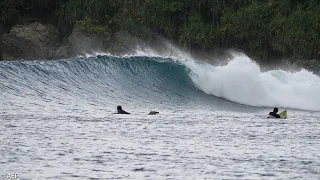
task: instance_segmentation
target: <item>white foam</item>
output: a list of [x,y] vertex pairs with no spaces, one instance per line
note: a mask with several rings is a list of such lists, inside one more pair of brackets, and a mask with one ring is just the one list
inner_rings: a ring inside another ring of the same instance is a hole
[[100,56],[110,56],[111,54],[110,53],[100,52],[92,52],[91,54],[87,53],[84,55],[86,58]]
[[248,57],[242,54],[236,56],[225,66],[215,67],[209,64],[205,63],[200,64],[195,62],[191,63],[190,62],[186,65],[192,70],[190,77],[197,87],[206,93],[230,100],[231,101],[243,104],[255,106],[283,107],[290,108],[320,111],[320,97],[318,94],[320,91],[320,78],[312,73],[305,70],[298,72],[292,73],[281,70],[274,70],[266,72],[261,72],[259,66]]

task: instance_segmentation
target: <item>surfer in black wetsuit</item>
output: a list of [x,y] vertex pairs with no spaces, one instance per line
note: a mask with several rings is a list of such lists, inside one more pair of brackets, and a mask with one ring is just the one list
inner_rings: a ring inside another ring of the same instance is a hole
[[131,114],[123,110],[121,106],[117,106],[117,114]]
[[156,115],[160,113],[156,111],[150,111],[148,115]]
[[278,110],[278,108],[274,108],[273,112],[271,112],[268,114],[276,118],[280,118],[280,116],[281,115],[277,114]]

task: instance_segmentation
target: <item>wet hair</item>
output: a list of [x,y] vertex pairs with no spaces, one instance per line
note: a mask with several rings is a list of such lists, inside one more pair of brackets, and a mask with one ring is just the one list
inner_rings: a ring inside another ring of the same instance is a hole
[[122,107],[121,106],[117,106],[117,110],[122,110]]
[[278,108],[274,108],[273,112],[278,112]]

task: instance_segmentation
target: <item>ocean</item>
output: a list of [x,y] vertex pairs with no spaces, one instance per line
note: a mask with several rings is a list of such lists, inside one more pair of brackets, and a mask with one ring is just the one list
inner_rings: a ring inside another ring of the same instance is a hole
[[[206,179],[320,179],[320,77],[305,70],[289,72],[280,69],[262,72],[259,66],[244,54],[234,54],[226,65],[216,66],[204,61],[195,59],[181,53],[174,56],[167,56],[151,53],[139,53],[134,55],[118,56],[103,54],[91,55],[59,60],[11,61],[0,61],[0,172],[1,177],[13,177],[14,173],[18,179]],[[288,119],[267,119],[266,116],[275,107],[288,111]],[[128,115],[114,114],[118,105],[132,114]],[[160,111],[159,115],[147,115],[151,110]]]

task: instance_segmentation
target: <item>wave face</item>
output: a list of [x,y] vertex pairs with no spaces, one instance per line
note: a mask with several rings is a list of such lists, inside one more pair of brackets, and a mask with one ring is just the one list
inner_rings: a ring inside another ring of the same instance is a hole
[[304,70],[294,73],[290,73],[280,70],[261,72],[259,66],[255,64],[247,57],[243,55],[238,55],[225,66],[216,67],[204,62],[188,59],[145,56],[116,57],[106,55],[98,56],[92,57],[80,57],[67,60],[49,61],[17,61],[0,63],[0,99],[4,105],[0,107],[1,112],[39,114],[63,113],[71,115],[80,113],[84,115],[91,114],[102,114],[107,110],[114,111],[117,105],[123,105],[124,107],[135,108],[137,112],[155,109],[164,109],[176,111],[192,109],[250,110],[255,108],[243,105],[262,107],[271,107],[275,106],[289,108],[320,111],[320,96],[316,96],[320,89],[320,78]]

